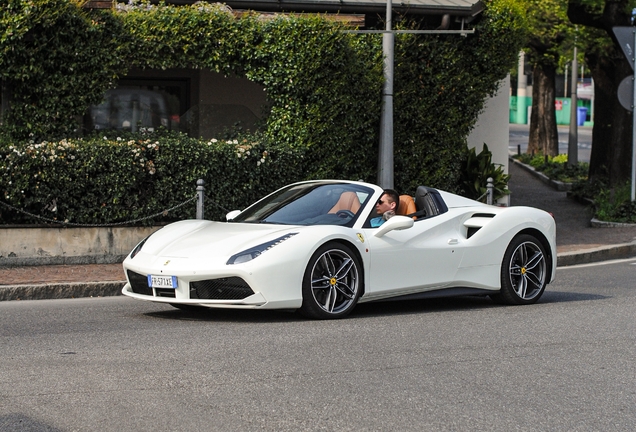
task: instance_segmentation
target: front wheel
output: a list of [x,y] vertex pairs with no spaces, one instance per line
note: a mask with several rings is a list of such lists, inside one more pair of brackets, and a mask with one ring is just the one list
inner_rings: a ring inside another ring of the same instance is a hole
[[541,242],[533,236],[524,234],[514,238],[506,250],[501,269],[501,289],[499,293],[492,296],[494,300],[507,304],[531,304],[536,302],[544,292],[546,286],[548,268],[545,250]]
[[303,300],[300,312],[307,317],[319,319],[329,319],[345,317],[355,306],[361,293],[361,281],[362,271],[360,263],[355,253],[346,245],[339,243],[331,243],[321,247],[314,253],[309,261],[304,275],[302,288]]

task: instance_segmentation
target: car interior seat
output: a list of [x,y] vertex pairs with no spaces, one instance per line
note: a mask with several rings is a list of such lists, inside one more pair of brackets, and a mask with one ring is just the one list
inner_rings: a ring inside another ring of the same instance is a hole
[[356,193],[351,191],[346,191],[341,194],[339,199],[333,207],[329,211],[330,214],[336,213],[341,210],[346,210],[350,211],[355,214],[359,209],[361,205],[358,197]]
[[[416,213],[417,209],[415,203],[413,199],[410,195],[399,195],[399,206],[396,212],[397,215],[410,215]],[[413,219],[418,219],[414,215]]]
[[417,186],[415,197],[415,204],[417,209],[418,217],[431,217],[448,211],[448,210],[437,190],[423,186]]

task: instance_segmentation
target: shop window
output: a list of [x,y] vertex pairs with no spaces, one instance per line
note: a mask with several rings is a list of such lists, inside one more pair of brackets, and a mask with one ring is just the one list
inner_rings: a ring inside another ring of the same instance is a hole
[[117,88],[107,91],[101,104],[93,106],[89,109],[84,121],[86,130],[103,130],[107,129],[124,130],[135,132],[142,128],[152,131],[162,127],[171,130],[180,130],[187,131],[181,121],[181,117],[187,112],[189,103],[188,96],[188,80],[167,80],[135,79],[127,78],[119,81]]

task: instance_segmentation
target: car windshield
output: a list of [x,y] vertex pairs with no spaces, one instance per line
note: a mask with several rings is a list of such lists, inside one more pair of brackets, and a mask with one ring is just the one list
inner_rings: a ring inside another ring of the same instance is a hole
[[278,224],[305,225],[336,225],[351,226],[373,194],[373,189],[360,185],[345,183],[303,183],[289,186],[280,190],[251,206],[234,218],[231,222],[267,223]]

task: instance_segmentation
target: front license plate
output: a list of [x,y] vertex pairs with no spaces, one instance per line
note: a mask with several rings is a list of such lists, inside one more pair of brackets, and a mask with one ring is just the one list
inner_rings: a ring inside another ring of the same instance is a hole
[[166,276],[152,275],[148,275],[148,286],[155,288],[168,288],[177,289],[177,276]]

